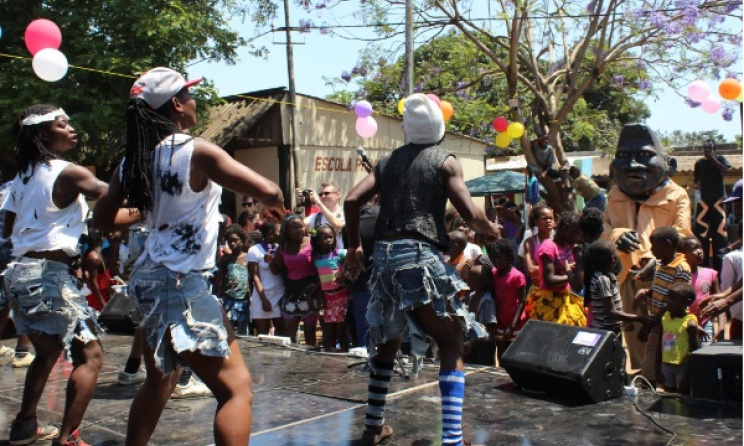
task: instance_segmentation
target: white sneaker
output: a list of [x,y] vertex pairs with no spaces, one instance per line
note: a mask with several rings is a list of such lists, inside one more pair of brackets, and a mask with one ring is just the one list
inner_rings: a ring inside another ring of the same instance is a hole
[[139,370],[136,372],[131,374],[124,371],[121,371],[118,375],[117,382],[121,385],[129,385],[138,384],[144,382],[146,378],[146,372],[143,370]]
[[207,397],[211,397],[212,393],[206,385],[194,375],[192,375],[188,383],[185,385],[178,384],[175,388],[173,393],[171,396],[172,399],[190,399]]
[[15,353],[14,349],[11,348],[3,345],[0,345],[0,357],[10,357]]
[[24,352],[22,353],[16,353],[12,356],[11,363],[13,368],[28,368],[35,358],[35,355],[29,352]]

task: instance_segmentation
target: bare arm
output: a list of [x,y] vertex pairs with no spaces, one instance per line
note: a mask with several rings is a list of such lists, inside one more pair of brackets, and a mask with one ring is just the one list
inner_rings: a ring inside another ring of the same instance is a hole
[[197,138],[194,142],[194,151],[192,157],[192,165],[210,179],[232,191],[257,198],[269,211],[281,219],[285,217],[284,200],[281,190],[277,184],[262,176],[233,158],[219,146]]
[[310,198],[315,205],[321,210],[321,212],[330,226],[332,226],[335,231],[339,232],[343,230],[345,226],[345,222],[341,219],[336,217],[336,213],[332,212],[319,198],[316,191],[311,190],[310,194]]
[[533,280],[533,281],[537,279],[539,282],[539,266],[534,262],[531,254],[533,250],[534,246],[534,239],[530,238],[525,241],[524,248],[525,254],[523,257],[525,264],[527,272]]
[[570,279],[568,275],[557,275],[555,272],[555,266],[551,258],[547,255],[542,255],[539,257],[539,261],[542,262],[545,285],[549,287],[556,287],[566,285]]
[[88,199],[96,200],[107,192],[108,185],[104,182],[95,177],[91,171],[83,167],[74,164],[70,164],[62,170],[53,187],[53,201],[55,205],[61,208],[65,207],[71,204],[79,194],[83,194]]
[[448,197],[467,225],[476,232],[485,234],[500,238],[501,229],[500,226],[488,220],[484,213],[473,201],[465,184],[461,167],[458,161],[453,157],[449,157],[443,164],[440,171],[443,177]]
[[122,203],[125,201],[121,194],[120,170],[120,166],[115,169],[113,174],[106,193],[100,197],[96,203],[93,213],[91,224],[94,228],[105,231],[109,231],[119,227],[127,227],[142,221],[142,216],[136,208],[122,208]]
[[106,302],[103,296],[97,280],[99,267],[100,268],[103,264],[102,260],[98,254],[91,250],[86,257],[84,263],[84,270],[85,274],[88,278],[88,284],[91,291],[94,296],[99,302],[101,306],[105,306]]

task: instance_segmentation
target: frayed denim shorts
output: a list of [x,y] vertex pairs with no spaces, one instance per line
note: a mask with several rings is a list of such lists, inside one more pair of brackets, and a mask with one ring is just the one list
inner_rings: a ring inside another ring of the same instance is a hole
[[15,325],[19,334],[42,333],[59,337],[69,359],[70,346],[73,340],[77,339],[85,344],[97,340],[100,329],[97,325],[94,312],[87,304],[86,296],[81,292],[79,279],[70,274],[69,266],[65,263],[42,259],[20,257],[17,261],[10,263],[4,277],[4,290],[10,304]]
[[[224,324],[222,307],[218,299],[210,293],[208,281],[209,274],[201,272],[179,273],[146,259],[143,263],[137,266],[130,276],[129,290],[135,309],[135,314],[149,347],[155,352],[155,365],[163,374],[169,374],[183,363],[177,354],[185,351],[198,352],[204,356],[229,358],[228,332]],[[168,331],[170,331],[170,342],[163,342]]]
[[[440,317],[454,317],[460,322],[464,331],[473,328],[474,317],[455,296],[466,286],[453,268],[445,263],[439,251],[431,244],[416,239],[405,239],[392,241],[377,241],[372,256],[373,265],[369,284],[371,295],[366,314],[366,318],[369,326],[368,335],[370,346],[387,342],[401,335],[407,328],[411,337],[424,341],[426,336],[423,330],[411,315],[411,311],[419,307],[430,304]],[[426,343],[411,342],[416,354],[425,355]]]

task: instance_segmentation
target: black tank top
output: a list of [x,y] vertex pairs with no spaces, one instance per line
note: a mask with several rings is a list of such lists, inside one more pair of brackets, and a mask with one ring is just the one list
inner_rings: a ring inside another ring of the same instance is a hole
[[397,149],[391,154],[381,159],[375,167],[376,180],[380,194],[380,211],[375,228],[375,239],[408,234],[427,241],[444,250],[449,248],[449,240],[445,226],[445,211],[447,200],[446,189],[440,178],[440,169],[447,158],[454,155],[436,146],[427,146],[408,144]]

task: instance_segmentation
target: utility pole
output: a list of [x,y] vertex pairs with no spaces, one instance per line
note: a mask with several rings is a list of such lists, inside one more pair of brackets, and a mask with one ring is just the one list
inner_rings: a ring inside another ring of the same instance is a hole
[[406,89],[406,95],[409,96],[413,93],[414,65],[413,42],[413,0],[406,0],[405,5],[405,71],[404,73]]
[[[287,61],[288,69],[288,86],[289,90],[288,95],[289,106],[288,104],[291,135],[291,163],[290,174],[294,179],[294,189],[300,188],[299,169],[299,149],[296,112],[297,112],[296,103],[295,78],[293,56],[293,50],[291,36],[289,4],[289,0],[284,0],[285,24]],[[295,196],[294,191],[291,196]]]

